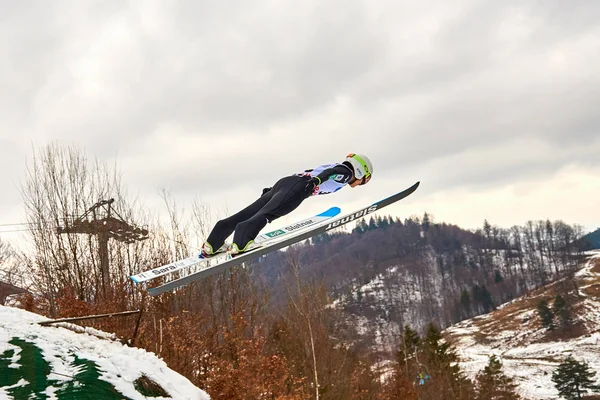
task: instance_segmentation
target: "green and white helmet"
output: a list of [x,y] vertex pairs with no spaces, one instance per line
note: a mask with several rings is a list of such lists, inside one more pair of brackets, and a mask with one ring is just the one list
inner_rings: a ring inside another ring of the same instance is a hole
[[354,171],[355,177],[358,180],[362,180],[361,186],[362,185],[366,184],[371,178],[373,170],[372,164],[369,158],[364,155],[353,153],[349,153],[345,160],[351,164]]

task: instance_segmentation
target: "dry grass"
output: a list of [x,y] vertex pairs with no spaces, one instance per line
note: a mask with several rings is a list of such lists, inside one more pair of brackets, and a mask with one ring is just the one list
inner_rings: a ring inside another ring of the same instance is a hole
[[540,343],[551,342],[563,341],[580,337],[588,333],[586,328],[583,322],[578,322],[567,328],[557,328],[554,330],[545,332],[545,335],[539,341]]
[[594,284],[587,287],[582,290],[584,294],[590,297],[600,297],[600,284]]
[[534,328],[539,327],[539,323],[534,316],[526,316],[522,314],[532,310],[535,310],[541,298],[545,298],[550,296],[547,292],[539,291],[538,291],[520,299],[498,310],[494,311],[490,317],[480,323],[476,323],[482,332],[487,335],[493,335],[500,331],[516,331],[525,328]]
[[475,332],[472,336],[478,344],[486,345],[490,345],[494,342],[489,338],[489,336],[486,332],[478,331],[479,332]]
[[[494,341],[494,337],[500,332],[518,332],[526,329],[534,332],[539,330],[540,336],[535,334],[536,338],[521,338],[528,341],[542,342],[571,339],[589,333],[584,323],[578,322],[568,329],[558,329],[552,332],[542,332],[541,324],[536,314],[527,316],[522,314],[536,310],[539,302],[543,299],[551,300],[559,293],[565,296],[565,291],[569,292],[570,299],[574,317],[580,313],[588,312],[584,306],[586,297],[579,297],[574,295],[574,286],[570,280],[561,280],[537,289],[483,318],[475,318],[471,320],[473,326],[477,327],[477,332],[471,335],[476,342],[483,345],[489,344]],[[588,297],[600,297],[600,260],[591,260],[595,263],[591,271],[599,275],[575,278],[576,282],[580,287],[580,291]],[[450,339],[456,341],[459,337]]]
[[592,262],[594,266],[591,268],[591,272],[595,273],[600,274],[600,259],[595,259],[590,262]]

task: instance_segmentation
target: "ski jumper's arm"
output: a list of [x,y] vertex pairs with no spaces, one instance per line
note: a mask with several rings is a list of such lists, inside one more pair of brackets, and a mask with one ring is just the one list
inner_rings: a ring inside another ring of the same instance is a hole
[[343,184],[348,183],[353,176],[353,171],[347,166],[343,164],[338,164],[333,167],[325,169],[315,177],[319,180],[319,185],[327,180],[332,179]]

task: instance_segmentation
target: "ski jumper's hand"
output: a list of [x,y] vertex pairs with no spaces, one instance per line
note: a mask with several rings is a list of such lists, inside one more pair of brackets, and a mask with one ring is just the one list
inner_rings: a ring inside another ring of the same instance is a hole
[[307,183],[305,187],[305,193],[308,195],[313,195],[316,190],[321,183],[321,179],[318,177],[312,177]]

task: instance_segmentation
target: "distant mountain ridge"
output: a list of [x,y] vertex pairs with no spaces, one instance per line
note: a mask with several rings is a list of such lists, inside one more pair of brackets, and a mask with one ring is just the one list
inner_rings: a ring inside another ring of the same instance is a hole
[[326,284],[336,305],[345,311],[367,344],[393,349],[394,342],[405,324],[421,331],[433,320],[442,329],[463,320],[492,311],[497,306],[553,281],[559,276],[575,270],[580,266],[582,250],[572,243],[581,238],[576,229],[560,221],[539,221],[508,229],[500,229],[485,222],[482,229],[475,231],[464,230],[457,226],[443,223],[434,223],[426,214],[423,218],[397,219],[377,216],[360,222],[352,233],[342,232],[319,236],[313,240],[264,257],[251,267],[256,273],[257,278],[265,281],[272,291],[272,299],[285,298],[288,284],[294,280],[291,264],[295,263],[301,278],[322,281]]
[[593,232],[590,233],[583,236],[582,241],[587,242],[589,245],[588,249],[593,250],[600,249],[600,228],[599,228]]

